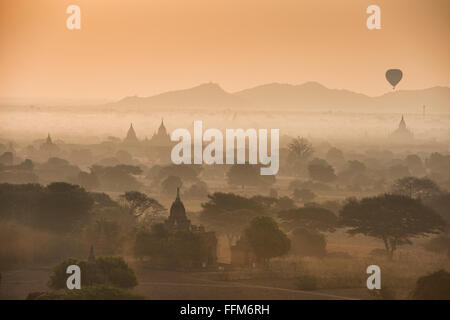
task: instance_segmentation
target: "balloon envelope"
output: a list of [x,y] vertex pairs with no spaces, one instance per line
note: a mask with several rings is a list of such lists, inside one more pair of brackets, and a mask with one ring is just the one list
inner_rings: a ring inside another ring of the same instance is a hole
[[393,87],[394,90],[395,88],[395,86],[399,83],[402,78],[403,75],[401,70],[397,69],[390,69],[386,72],[386,76],[385,74],[387,80]]

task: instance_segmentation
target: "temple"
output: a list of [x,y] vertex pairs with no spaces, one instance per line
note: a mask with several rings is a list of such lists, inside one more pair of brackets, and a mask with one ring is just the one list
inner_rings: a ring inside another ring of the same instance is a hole
[[399,127],[390,135],[390,139],[392,142],[399,143],[404,143],[411,142],[413,139],[413,134],[407,127],[404,118],[403,114],[400,122]]
[[170,146],[171,144],[170,136],[168,133],[164,124],[163,118],[157,132],[155,132],[149,142],[150,145],[158,147],[163,147]]
[[179,192],[179,188],[177,188],[177,193],[175,201],[171,205],[169,218],[166,220],[165,224],[166,228],[170,231],[190,231],[191,227],[191,221],[187,218],[185,208],[183,203],[180,198]]
[[40,146],[40,151],[41,155],[47,158],[54,157],[58,155],[60,151],[60,148],[55,144],[54,144],[50,135],[49,133],[46,139],[46,142],[44,143]]
[[191,232],[199,236],[202,242],[204,250],[199,264],[203,267],[209,267],[217,265],[217,239],[215,233],[216,232],[206,231],[204,227],[191,224],[191,221],[187,217],[184,205],[180,198],[179,189],[178,187],[175,201],[172,204],[170,210],[170,214],[168,218],[165,222],[165,226],[168,231],[172,233],[177,232]]
[[136,145],[140,142],[139,141],[136,135],[135,131],[133,127],[133,125],[131,122],[130,127],[124,140],[123,143],[127,145]]

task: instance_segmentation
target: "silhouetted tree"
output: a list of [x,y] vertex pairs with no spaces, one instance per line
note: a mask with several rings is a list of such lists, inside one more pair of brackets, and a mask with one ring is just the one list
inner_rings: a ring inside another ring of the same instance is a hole
[[334,147],[331,147],[326,154],[326,159],[331,162],[334,163],[341,163],[345,162],[345,160],[344,155],[342,151]]
[[62,182],[57,182],[49,184],[40,196],[37,205],[36,211],[32,218],[33,222],[39,226],[61,232],[72,230],[76,224],[81,222],[84,219],[88,218],[89,212],[93,205],[93,200],[85,190],[77,185],[74,185]]
[[231,193],[215,193],[211,195],[208,195],[209,201],[201,204],[203,209],[200,214],[200,220],[201,222],[214,228],[217,232],[226,236],[229,244],[231,246],[239,235],[240,235],[244,226],[249,223],[253,217],[263,214],[265,209],[264,204],[253,198],[248,199]]
[[33,171],[34,165],[32,161],[28,159],[17,165],[10,165],[8,166],[0,164],[0,183],[24,184],[25,183],[37,183],[39,179],[37,175]]
[[430,155],[426,162],[427,167],[435,174],[439,174],[443,175],[448,176],[450,171],[450,155],[443,155],[439,153],[435,152]]
[[120,196],[126,206],[129,208],[129,212],[132,216],[139,217],[142,215],[147,215],[158,216],[165,212],[166,210],[158,201],[154,199],[149,197],[145,194],[137,191],[131,191],[124,194]]
[[418,155],[412,154],[410,155],[409,155],[405,158],[405,162],[409,169],[412,174],[416,175],[424,175],[426,172],[423,161],[421,159]]
[[71,164],[66,160],[61,158],[53,157],[49,158],[47,162],[36,166],[35,171],[40,178],[40,182],[49,183],[57,181],[60,182],[73,182],[74,178],[78,176],[79,172],[81,171],[78,167]]
[[275,220],[269,217],[255,217],[250,223],[250,225],[244,230],[244,236],[248,242],[257,259],[267,265],[268,261],[272,258],[284,255],[289,251],[291,243],[286,234],[281,230],[279,228]]
[[408,167],[400,164],[398,164],[390,167],[389,167],[388,171],[389,177],[391,177],[393,179],[399,179],[405,177],[412,175],[411,174]]
[[40,200],[46,188],[38,184],[21,184],[17,185],[11,184],[0,184],[0,219],[16,219],[19,221],[30,223],[33,221],[33,217],[37,209]]
[[364,198],[359,201],[355,199],[350,199],[340,212],[343,224],[350,228],[347,232],[352,235],[357,234],[361,234],[381,239],[384,243],[385,247],[390,259],[392,259],[394,252],[399,245],[411,243],[410,238],[432,234],[436,234],[444,230],[445,223],[441,216],[418,200],[399,195],[389,195],[388,194],[369,198]]
[[150,229],[144,228],[140,228],[136,233],[136,237],[134,250],[137,257],[141,257],[146,256],[152,257],[156,260],[161,260],[167,252],[167,240],[169,236],[169,232],[165,228],[164,224],[160,223],[154,223]]
[[78,175],[76,182],[81,186],[87,189],[88,190],[92,190],[97,188],[101,185],[100,184],[98,177],[93,173],[92,172],[88,173],[83,171],[81,171]]
[[142,229],[137,232],[135,246],[135,254],[139,257],[146,256],[151,258],[154,264],[172,268],[177,267],[182,267],[199,266],[206,258],[206,251],[204,247],[204,243],[198,234],[190,231],[179,231],[171,233],[166,230],[164,224],[153,224],[150,230],[146,229]]
[[288,146],[288,156],[287,158],[289,166],[294,170],[295,175],[299,175],[302,169],[306,165],[306,161],[311,157],[314,152],[312,145],[306,138],[301,137],[297,137],[291,141]]
[[339,182],[345,184],[349,185],[350,184],[354,184],[354,178],[361,175],[365,175],[367,170],[365,164],[357,160],[349,160],[346,165],[345,169],[340,172],[339,172],[338,176]]
[[297,137],[291,141],[288,146],[289,154],[289,158],[296,161],[303,161],[307,159],[312,155],[314,151],[313,152],[312,144],[305,138],[301,137]]
[[172,165],[161,167],[160,166],[159,171],[156,167],[154,170],[156,180],[160,181],[166,179],[170,176],[176,176],[185,181],[195,181],[202,170],[202,167],[199,165],[191,165],[181,164],[179,165]]
[[275,197],[271,197],[260,195],[256,195],[250,198],[250,199],[255,201],[263,206],[265,212],[267,212],[277,208],[279,200],[279,198]]
[[326,162],[325,160],[316,158],[309,162],[308,167],[308,171],[311,178],[318,181],[325,182],[329,182],[333,181],[336,177],[333,167]]
[[431,239],[430,243],[430,247],[434,246],[435,247],[441,247],[442,251],[447,250],[447,256],[450,257],[450,193],[442,193],[433,197],[424,199],[424,203],[430,207],[443,217],[447,224],[446,228],[445,233],[436,238],[433,244]]
[[268,187],[275,182],[275,175],[269,175],[261,176],[260,171],[261,165],[241,164],[232,165],[227,173],[228,180],[228,184],[241,186],[243,190],[245,186],[264,186]]
[[98,257],[93,264],[87,261],[81,261],[74,259],[67,259],[58,264],[53,270],[48,285],[50,288],[57,289],[61,289],[66,288],[67,275],[66,270],[69,265],[78,265],[81,270],[81,287],[103,284],[108,284],[115,287],[124,288],[131,288],[137,285],[137,281],[135,273],[127,264],[122,257],[105,257]]
[[442,192],[435,182],[427,178],[406,177],[396,180],[392,188],[392,193],[397,194],[404,195],[416,199],[428,199],[440,195]]
[[264,209],[263,205],[253,199],[246,198],[232,193],[215,192],[214,194],[208,195],[209,201],[201,204],[204,212],[212,213],[226,211],[230,211],[240,209],[246,209],[261,213]]
[[[424,203],[429,206],[433,209],[445,219],[447,223],[447,226],[450,227],[450,193],[442,193],[433,197],[424,199]],[[446,229],[448,233],[450,229]]]
[[90,192],[89,194],[92,199],[93,199],[94,203],[94,207],[98,208],[113,207],[117,207],[120,205],[115,201],[113,201],[109,195],[105,193],[95,192]]
[[244,227],[250,222],[252,218],[256,217],[258,213],[252,210],[246,209],[234,209],[236,210],[219,211],[215,212],[209,211],[202,211],[200,215],[200,221],[205,224],[210,226],[217,232],[227,238],[228,244],[230,247],[234,244],[236,239],[240,236],[242,232]]
[[421,277],[417,280],[416,286],[412,294],[412,299],[425,300],[450,300],[450,273],[444,270],[440,270],[429,275]]
[[276,211],[287,210],[296,208],[295,201],[292,199],[286,196],[278,198],[278,200],[276,206]]
[[134,176],[142,174],[142,170],[139,166],[123,165],[118,165],[111,167],[106,167],[102,166],[94,165],[91,169],[92,174],[95,174],[99,180],[101,188],[105,190],[112,191],[124,191],[139,190],[142,185]]

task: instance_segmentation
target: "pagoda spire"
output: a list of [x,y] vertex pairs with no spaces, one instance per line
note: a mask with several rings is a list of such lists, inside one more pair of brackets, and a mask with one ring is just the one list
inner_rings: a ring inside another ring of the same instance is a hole
[[404,119],[404,118],[403,114],[400,122],[399,127],[399,128],[404,129],[406,129],[406,123]]
[[52,140],[49,132],[46,140],[47,145],[48,144],[52,144]]
[[132,123],[131,122],[130,127],[127,133],[126,140],[129,142],[133,142],[138,140]]

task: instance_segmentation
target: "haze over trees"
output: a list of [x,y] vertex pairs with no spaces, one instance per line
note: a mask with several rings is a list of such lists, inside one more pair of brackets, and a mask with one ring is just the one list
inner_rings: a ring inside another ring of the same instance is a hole
[[322,232],[334,232],[339,225],[338,218],[333,212],[324,208],[312,206],[307,206],[278,212],[278,218],[282,221],[282,226],[291,232],[292,246],[292,251],[299,256],[317,256],[321,257],[325,255],[326,251],[326,240]]
[[228,184],[235,186],[240,186],[243,190],[245,186],[260,187],[265,187],[267,188],[274,183],[276,179],[275,176],[271,175],[261,176],[260,171],[261,165],[243,164],[245,165],[233,164],[227,173],[228,180]]
[[310,177],[314,180],[316,180],[322,182],[330,182],[336,179],[336,176],[334,172],[334,168],[329,164],[325,160],[316,158],[314,159],[308,163],[308,170]]
[[[321,113],[320,116],[305,114],[280,137],[280,170],[276,176],[260,176],[260,165],[172,165],[161,147],[152,148],[150,140],[153,129],[135,125],[136,132],[133,146],[127,145],[123,139],[113,136],[71,143],[54,139],[58,155],[39,154],[40,146],[46,140],[33,142],[28,146],[19,141],[12,146],[5,142],[0,145],[0,181],[10,184],[0,184],[0,258],[0,268],[23,268],[27,266],[51,266],[72,256],[81,264],[92,244],[100,256],[121,256],[131,261],[143,277],[163,269],[200,272],[203,279],[240,281],[244,278],[257,282],[293,281],[296,288],[303,287],[297,280],[303,277],[312,281],[318,290],[339,290],[343,287],[360,288],[367,262],[386,266],[389,279],[401,284],[394,294],[406,287],[412,288],[419,277],[445,267],[450,248],[449,233],[450,184],[449,159],[446,145],[433,142],[391,145],[375,139],[371,128],[382,123],[373,116]],[[168,231],[166,209],[176,198],[176,189],[181,186],[179,196],[184,204],[187,219],[192,222],[192,228],[180,233]],[[311,133],[305,128],[315,117],[330,127],[335,124],[329,118],[338,117],[347,122],[357,140],[342,140],[329,131],[323,136]],[[217,251],[218,264],[207,268],[202,266],[206,256],[205,239],[200,240],[201,230],[211,231],[218,238]],[[80,295],[111,296],[118,289],[102,282],[88,287]],[[253,117],[239,112],[224,111],[223,118],[231,118],[234,127],[253,123]],[[178,120],[167,121],[167,127],[187,126],[186,119]],[[407,115],[405,119],[412,128],[424,119]],[[369,133],[363,138],[356,134],[359,120]],[[392,121],[394,130],[398,122],[397,116],[384,115],[383,122]],[[208,125],[215,126],[214,117],[207,115]],[[291,115],[280,118],[281,125],[290,121]],[[279,116],[268,111],[264,116],[271,119]],[[406,267],[410,273],[407,279],[401,274]],[[419,138],[428,133],[417,131]],[[225,119],[217,125],[227,124]]]
[[61,182],[50,183],[46,188],[36,184],[18,185],[0,184],[0,218],[15,219],[29,225],[33,225],[43,229],[50,230],[57,232],[68,232],[88,218],[89,212],[93,206],[94,202],[89,193],[79,186]]
[[284,255],[289,251],[291,244],[289,239],[285,233],[281,230],[279,228],[275,220],[269,217],[255,217],[244,231],[244,236],[258,259],[266,266],[270,259],[276,257]]
[[291,141],[288,145],[288,155],[287,159],[294,174],[296,176],[300,174],[308,159],[313,155],[314,151],[311,143],[305,138],[301,137],[297,137]]
[[146,194],[136,191],[131,191],[124,193],[121,197],[123,205],[127,207],[131,216],[136,217],[140,217],[143,215],[159,216],[167,210],[156,200],[147,196]]
[[240,236],[245,225],[247,225],[251,220],[253,218],[264,213],[265,209],[261,203],[253,199],[249,199],[241,196],[230,193],[215,193],[211,195],[208,195],[209,201],[202,203],[202,210],[199,217],[201,222],[216,229],[218,233],[226,236],[229,246],[233,245],[238,237]]
[[442,192],[436,183],[431,180],[427,178],[406,177],[400,179],[395,182],[392,188],[392,193],[407,196],[411,198],[424,200],[438,196],[442,193]]
[[423,236],[428,236],[432,234],[437,234],[443,231],[446,224],[442,217],[436,213],[433,209],[423,205],[421,201],[404,196],[398,195],[387,195],[365,198],[360,200],[350,199],[347,204],[343,207],[340,213],[343,225],[349,227],[348,233],[352,235],[361,234],[377,238],[382,240],[389,258],[393,259],[394,253],[400,245],[411,244],[411,238]]
[[137,232],[134,249],[136,257],[146,257],[150,259],[150,263],[155,266],[162,266],[171,269],[191,267],[195,265],[200,265],[203,259],[207,253],[199,234],[189,231],[178,231],[174,233],[168,232],[164,225],[160,223],[158,224],[153,224],[150,229],[146,228],[142,228]]

